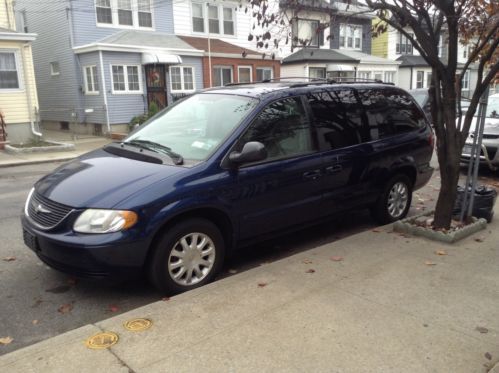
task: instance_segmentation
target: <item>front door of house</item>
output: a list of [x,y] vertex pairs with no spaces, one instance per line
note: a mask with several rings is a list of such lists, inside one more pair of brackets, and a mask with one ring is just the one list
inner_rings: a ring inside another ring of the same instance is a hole
[[150,107],[151,103],[155,102],[159,109],[161,109],[167,106],[166,78],[165,71],[165,65],[159,64],[161,65],[147,65],[145,66],[148,107]]

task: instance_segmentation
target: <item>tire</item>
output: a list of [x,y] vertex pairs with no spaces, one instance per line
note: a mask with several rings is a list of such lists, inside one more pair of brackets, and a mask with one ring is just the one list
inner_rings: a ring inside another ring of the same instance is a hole
[[382,193],[373,207],[371,207],[371,214],[376,221],[381,224],[387,224],[405,218],[409,210],[412,199],[412,181],[405,175],[400,174],[391,178],[385,186]]
[[[154,252],[149,263],[148,270],[149,279],[160,292],[171,295],[187,291],[204,285],[212,281],[221,268],[225,253],[225,244],[221,233],[216,225],[205,219],[188,219],[168,228],[159,238],[153,248]],[[197,244],[193,247],[194,239]],[[187,260],[184,255],[188,255]]]

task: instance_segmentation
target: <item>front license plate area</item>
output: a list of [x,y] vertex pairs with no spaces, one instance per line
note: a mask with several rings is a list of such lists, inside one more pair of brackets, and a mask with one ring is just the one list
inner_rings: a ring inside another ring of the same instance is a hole
[[23,238],[24,242],[30,249],[34,251],[38,251],[38,245],[37,238],[29,232],[28,231],[23,229]]
[[470,145],[464,145],[463,150],[463,154],[465,154],[470,155],[471,153],[472,146]]

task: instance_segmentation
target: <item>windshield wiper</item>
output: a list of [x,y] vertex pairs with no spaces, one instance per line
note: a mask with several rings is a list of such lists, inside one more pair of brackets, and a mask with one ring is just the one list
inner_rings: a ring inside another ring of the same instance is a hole
[[184,162],[183,157],[179,154],[175,152],[169,147],[149,140],[134,139],[123,143],[126,144],[139,147],[145,149],[168,155],[171,158],[175,165],[182,165]]

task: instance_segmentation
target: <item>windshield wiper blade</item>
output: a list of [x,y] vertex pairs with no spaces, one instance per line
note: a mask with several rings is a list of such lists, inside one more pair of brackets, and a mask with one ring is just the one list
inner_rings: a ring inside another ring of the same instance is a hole
[[149,140],[134,139],[123,143],[126,144],[133,145],[149,150],[162,153],[167,155],[171,158],[175,165],[182,165],[184,162],[183,157],[179,154],[175,152],[169,147]]

